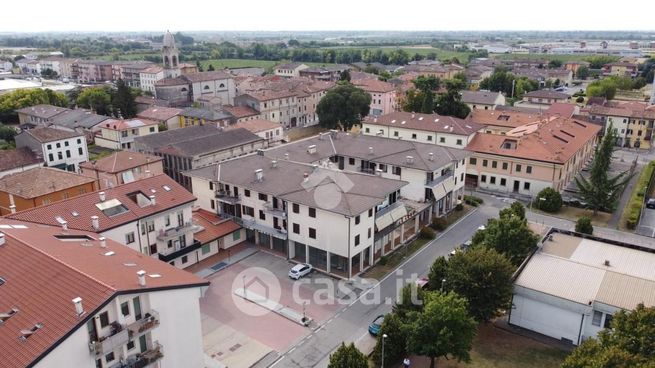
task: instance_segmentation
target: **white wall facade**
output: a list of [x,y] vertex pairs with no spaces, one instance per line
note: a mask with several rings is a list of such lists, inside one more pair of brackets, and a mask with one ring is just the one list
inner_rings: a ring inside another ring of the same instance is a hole
[[73,165],[76,172],[78,172],[80,163],[88,161],[88,153],[86,139],[84,136],[79,136],[72,138],[50,142],[42,144],[43,158],[47,166],[54,166],[64,164],[69,165]]
[[397,126],[392,127],[365,122],[362,126],[363,133],[367,135],[376,135],[388,138],[405,140],[438,145],[453,148],[465,148],[475,135],[475,133],[468,135],[462,135],[421,130],[410,129]]

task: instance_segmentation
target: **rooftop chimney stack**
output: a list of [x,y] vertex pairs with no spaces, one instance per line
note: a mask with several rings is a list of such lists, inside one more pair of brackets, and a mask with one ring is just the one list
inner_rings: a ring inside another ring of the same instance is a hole
[[271,162],[271,166],[272,168],[276,168],[277,166],[277,160],[272,160]]
[[310,154],[315,154],[317,150],[316,149],[316,145],[312,145],[308,146],[307,152]]
[[73,304],[74,302],[75,310],[77,315],[80,316],[84,314],[84,308],[83,310],[82,299],[79,297],[75,297],[77,298],[72,299]]
[[104,237],[99,237],[100,247],[102,248],[106,248],[106,238]]
[[145,170],[145,177],[150,177],[151,175],[151,174],[150,170]]
[[141,287],[145,287],[146,285],[146,276],[145,278],[146,272],[143,270],[141,270],[137,272],[138,280],[138,282]]
[[92,226],[94,230],[99,230],[99,220],[98,216],[94,216],[96,215],[92,216],[91,215]]
[[150,195],[149,198],[152,206],[153,204],[153,206],[156,205],[156,199],[155,195]]
[[369,149],[369,153],[371,156],[374,152],[373,147],[371,146],[367,149]]
[[284,156],[285,156],[285,160],[289,160],[289,153],[285,153]]
[[309,179],[309,175],[308,173],[304,173],[304,175],[303,182],[307,182]]
[[64,231],[68,231],[67,221],[63,221],[61,224],[63,232]]
[[255,177],[256,181],[260,182],[263,181],[264,176],[263,171],[262,169],[258,169],[256,170],[255,171]]
[[16,213],[16,206],[12,204],[9,208],[10,208],[10,211],[12,214]]
[[104,191],[100,191],[102,192],[99,192],[99,198],[101,202],[104,202],[106,199],[106,193]]
[[413,156],[406,156],[406,163],[409,164],[413,164],[414,160]]
[[428,155],[429,155],[429,161],[433,161],[434,159],[434,155],[431,151]]

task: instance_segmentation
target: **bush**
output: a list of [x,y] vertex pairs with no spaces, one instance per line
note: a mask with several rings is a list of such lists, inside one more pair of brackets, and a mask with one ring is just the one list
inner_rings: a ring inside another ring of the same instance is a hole
[[445,218],[441,217],[433,217],[431,226],[434,230],[441,231],[445,230],[447,228],[448,224]]
[[434,239],[436,236],[435,230],[434,230],[429,227],[425,227],[420,230],[420,237],[424,239]]
[[460,203],[456,205],[455,208],[456,211],[462,211],[464,208],[463,204]]
[[388,263],[388,259],[387,256],[382,256],[379,261],[379,264],[383,266],[387,264]]
[[579,233],[587,234],[592,235],[593,233],[593,227],[591,222],[591,218],[587,216],[582,216],[577,220],[575,228],[575,231]]
[[644,200],[645,200],[646,190],[655,171],[655,161],[651,161],[643,170],[640,175],[634,188],[629,201],[624,211],[629,211],[626,220],[626,227],[629,229],[635,229],[638,224]]
[[469,196],[465,195],[464,198],[464,202],[469,205],[476,207],[483,203],[484,202],[481,198],[473,196]]
[[583,103],[584,101],[584,97],[582,96],[578,96],[575,101],[578,103]]
[[[537,207],[542,210],[548,212],[553,213],[557,212],[561,209],[562,205],[562,198],[560,193],[556,190],[550,187],[547,187],[540,191],[535,199]],[[543,197],[546,200],[542,200]]]

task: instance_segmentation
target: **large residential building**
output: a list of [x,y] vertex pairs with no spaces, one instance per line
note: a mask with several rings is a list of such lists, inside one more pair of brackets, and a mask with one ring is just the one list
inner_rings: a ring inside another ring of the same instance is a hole
[[181,172],[209,165],[238,156],[247,154],[268,146],[266,140],[244,129],[237,129],[226,131],[213,125],[199,125],[136,138],[134,150],[139,152],[158,156],[163,158],[164,172],[186,188],[191,190],[191,181]]
[[145,119],[158,122],[160,124],[166,126],[167,130],[176,129],[181,127],[180,122],[180,115],[183,110],[181,109],[168,107],[154,106],[141,111],[137,114],[137,118]]
[[365,135],[370,135],[426,143],[455,148],[465,148],[478,131],[484,128],[483,126],[463,119],[435,114],[424,114],[404,112],[395,112],[390,114],[374,117],[366,117],[362,124],[362,130]]
[[526,124],[500,134],[480,133],[475,136],[466,148],[472,152],[467,168],[467,185],[491,191],[532,197],[547,186],[562,191],[592,157],[600,126],[578,120],[554,117],[544,117],[536,122]]
[[555,103],[565,103],[569,101],[570,97],[568,94],[551,90],[537,90],[535,91],[528,92],[523,95],[523,101],[517,106],[526,107],[540,109],[547,109],[551,105]]
[[655,125],[655,106],[639,102],[613,102],[605,105],[594,105],[588,106],[581,111],[582,114],[590,117],[591,121],[600,124],[605,132],[611,125],[617,136],[616,144],[621,147],[630,147],[646,149],[650,149]]
[[140,137],[158,133],[159,122],[145,119],[133,118],[135,119],[124,120],[112,119],[104,121],[100,127],[100,131],[95,135],[95,145],[116,150],[125,149],[132,149],[135,137]]
[[298,77],[300,76],[300,71],[304,70],[310,67],[301,63],[296,62],[294,63],[290,63],[279,65],[274,68],[274,75],[287,78]]
[[27,147],[23,147],[21,148],[4,150],[0,150],[0,178],[12,174],[25,171],[34,168],[43,166],[43,159],[37,155]]
[[88,153],[85,134],[58,129],[48,128],[36,128],[23,131],[15,136],[15,140],[17,148],[26,147],[35,152],[37,156],[43,158],[46,166],[58,168],[69,171],[78,171],[80,162],[88,161]]
[[155,94],[157,98],[168,101],[172,106],[191,106],[192,103],[202,97],[209,97],[220,98],[223,104],[234,104],[234,99],[236,95],[234,79],[231,74],[221,71],[211,71],[182,75],[172,78],[165,78],[155,83]]
[[505,105],[506,101],[505,97],[502,93],[498,92],[482,91],[461,91],[461,102],[465,103],[472,111],[480,109],[485,110],[493,110],[499,105]]
[[15,110],[17,111],[20,125],[31,124],[32,126],[43,125],[52,121],[52,119],[58,115],[70,110],[66,108],[51,105],[42,104]]
[[639,73],[639,69],[637,64],[633,63],[625,62],[618,62],[614,63],[605,64],[602,68],[602,76],[613,76],[628,77],[632,78],[636,77]]
[[0,219],[0,267],[2,279],[0,290],[2,368],[113,367],[179,367],[204,368],[199,298],[203,296],[209,282],[152,258],[146,257],[122,245],[89,232],[70,229],[60,226],[46,226],[20,221]]
[[639,303],[647,307],[655,307],[655,276],[652,265],[655,261],[655,250],[637,245],[554,229],[543,240],[536,252],[530,256],[514,282],[514,289],[508,323],[578,346],[586,339],[595,337],[603,328],[611,328],[612,316],[621,311],[632,311]]
[[156,156],[148,155],[132,151],[118,151],[110,155],[97,160],[80,164],[80,174],[93,178],[97,181],[100,189],[110,188],[146,178],[163,174],[162,158]]
[[162,67],[158,66],[151,66],[146,68],[139,71],[139,78],[140,88],[145,91],[149,92],[153,94],[156,92],[155,87],[156,82],[165,78],[165,71]]
[[40,167],[12,174],[0,178],[0,216],[48,204],[94,191],[96,187],[96,179],[85,176],[47,167]]
[[179,117],[180,121],[180,127],[185,127],[201,125],[213,125],[219,127],[224,127],[230,124],[233,118],[231,114],[225,112],[202,108],[188,107],[181,112]]
[[280,142],[285,139],[284,131],[281,125],[267,120],[259,119],[249,120],[235,123],[227,127],[227,130],[243,128],[253,133],[266,140],[270,146]]
[[378,116],[392,113],[398,109],[397,102],[397,94],[396,89],[393,84],[375,79],[368,79],[360,79],[353,81],[353,84],[367,92],[371,97],[370,111],[369,116]]
[[330,81],[335,82],[340,80],[342,73],[351,69],[351,67],[346,65],[327,65],[329,66],[317,67],[312,67],[305,69],[301,69],[298,73],[300,77],[305,77],[309,78],[313,80]]
[[248,106],[236,106],[226,105],[222,108],[224,112],[227,112],[233,116],[233,122],[239,123],[245,121],[261,119],[259,112]]

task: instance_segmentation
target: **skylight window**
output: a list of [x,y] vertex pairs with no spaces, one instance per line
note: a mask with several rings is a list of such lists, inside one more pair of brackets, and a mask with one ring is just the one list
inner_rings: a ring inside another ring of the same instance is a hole
[[11,226],[15,229],[27,229],[28,227],[24,225],[18,224]]
[[152,278],[160,278],[163,276],[160,274],[149,274],[148,276]]
[[21,332],[20,340],[25,340],[28,338],[44,326],[43,325],[42,323],[37,323],[37,324],[32,327],[32,328],[19,331]]
[[6,281],[4,278],[0,277],[0,286],[4,285]]
[[58,234],[53,236],[61,241],[76,242],[90,241],[95,240],[94,239],[87,235],[73,235]]
[[73,217],[79,217],[79,213],[76,211],[72,211],[71,214]]
[[111,217],[119,215],[129,211],[129,209],[125,206],[117,199],[111,199],[101,203],[96,204],[96,207],[102,211],[106,216]]
[[163,189],[166,191],[171,191],[171,188],[169,186],[165,185],[163,185]]
[[113,251],[109,251],[105,253],[104,252],[104,256],[111,256],[115,254],[115,252]]
[[12,309],[5,313],[4,312],[0,312],[0,325],[16,314],[19,310],[16,308],[12,308]]

